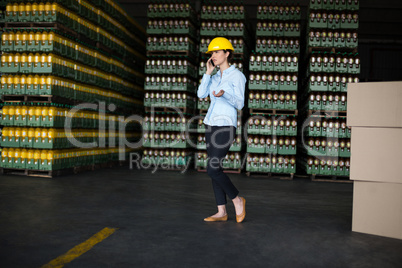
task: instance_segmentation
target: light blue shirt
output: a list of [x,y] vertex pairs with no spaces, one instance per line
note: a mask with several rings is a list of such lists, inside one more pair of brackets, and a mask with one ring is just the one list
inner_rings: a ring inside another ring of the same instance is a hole
[[[215,126],[232,126],[237,127],[237,110],[241,110],[244,106],[244,99],[246,79],[243,73],[237,69],[232,64],[228,69],[224,70],[221,78],[221,71],[219,70],[216,74],[211,77],[210,75],[204,74],[200,85],[199,86],[197,93],[198,98],[206,98],[209,94],[211,103],[203,122],[208,125]],[[220,97],[215,97],[212,92],[215,91],[216,95],[220,90],[224,90],[226,92]]]

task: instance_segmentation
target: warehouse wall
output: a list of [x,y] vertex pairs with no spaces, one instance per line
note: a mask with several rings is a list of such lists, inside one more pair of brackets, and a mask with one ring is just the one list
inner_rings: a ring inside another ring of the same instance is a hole
[[[402,62],[402,1],[398,0],[360,0],[359,19],[359,51],[362,64],[361,81],[389,81],[402,80],[402,67],[400,63]],[[146,0],[119,0],[122,6],[145,27],[147,23],[147,6],[152,1]],[[250,29],[252,34],[255,33],[256,17],[257,8],[260,0],[249,0],[244,1],[249,20]],[[302,16],[306,17],[309,0],[301,0],[292,2],[300,3],[302,10]],[[202,0],[193,0],[195,7],[199,10]],[[292,1],[285,1],[291,3]]]

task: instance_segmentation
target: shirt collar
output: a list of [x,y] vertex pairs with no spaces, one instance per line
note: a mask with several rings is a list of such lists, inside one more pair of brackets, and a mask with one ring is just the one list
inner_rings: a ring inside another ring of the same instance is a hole
[[[230,67],[223,71],[224,74],[228,74],[229,73],[235,69],[235,67],[236,66],[232,65]],[[217,73],[219,76],[221,74],[221,70],[220,69]]]

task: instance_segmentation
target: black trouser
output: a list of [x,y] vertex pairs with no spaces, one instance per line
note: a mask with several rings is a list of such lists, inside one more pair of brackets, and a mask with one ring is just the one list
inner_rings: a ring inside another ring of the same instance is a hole
[[206,129],[206,141],[208,158],[207,171],[208,174],[211,178],[216,201],[217,205],[223,205],[227,203],[226,194],[230,199],[234,199],[237,196],[239,192],[233,184],[230,179],[223,171],[222,162],[229,150],[229,149],[233,142],[235,136],[236,128],[233,126],[213,126],[205,125]]

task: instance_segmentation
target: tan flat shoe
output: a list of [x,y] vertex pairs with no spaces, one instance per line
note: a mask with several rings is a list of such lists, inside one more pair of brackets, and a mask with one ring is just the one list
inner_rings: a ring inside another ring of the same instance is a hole
[[227,221],[228,219],[228,215],[226,215],[222,217],[208,217],[204,219],[204,221],[209,222],[214,222]]
[[243,210],[241,214],[240,215],[236,215],[236,220],[239,224],[240,223],[244,220],[246,213],[245,208],[246,202],[245,198],[241,197],[240,198],[242,199],[243,203]]

